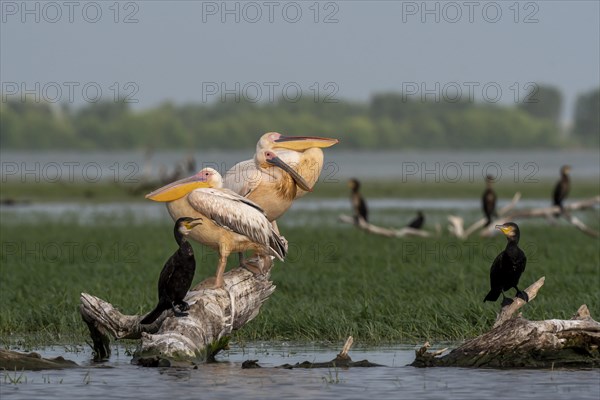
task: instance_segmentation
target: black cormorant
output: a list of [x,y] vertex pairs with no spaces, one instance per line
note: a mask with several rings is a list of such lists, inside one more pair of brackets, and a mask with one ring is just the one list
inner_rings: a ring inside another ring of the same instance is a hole
[[[185,316],[188,314],[183,312],[189,309],[189,305],[183,300],[188,291],[191,286],[195,271],[195,260],[192,246],[185,238],[194,227],[201,223],[201,219],[194,219],[187,217],[182,217],[177,220],[174,227],[174,235],[179,247],[175,253],[168,259],[163,268],[159,277],[158,288],[159,300],[156,308],[143,319],[139,324],[149,324],[153,322],[160,316],[162,312],[169,309],[173,309],[175,316]],[[180,312],[174,307],[179,306]]]
[[423,212],[419,210],[418,212],[417,210],[417,215],[407,226],[407,227],[415,229],[421,229],[424,224],[425,217],[424,216]]
[[352,178],[348,181],[348,185],[351,190],[351,202],[353,211],[353,215],[355,224],[359,224],[359,217],[361,217],[368,223],[368,212],[366,203],[359,191],[360,187],[360,183],[356,178]]
[[561,176],[560,180],[556,184],[553,194],[553,205],[560,207],[560,213],[556,213],[555,216],[559,216],[560,214],[564,212],[563,201],[567,196],[570,190],[570,181],[569,176],[570,170],[570,166],[566,165],[562,166],[560,170]]
[[512,303],[512,299],[505,297],[504,292],[511,288],[515,288],[517,292],[516,296],[521,298],[526,301],[529,301],[527,293],[521,290],[517,287],[519,279],[525,269],[526,263],[526,257],[524,253],[518,246],[520,235],[518,225],[512,222],[508,222],[502,225],[497,225],[496,228],[503,232],[508,241],[506,248],[497,256],[492,265],[490,271],[490,283],[491,289],[484,299],[484,301],[496,301],[501,293],[503,297],[502,306]]
[[496,206],[497,196],[495,192],[492,187],[493,178],[490,174],[486,178],[486,188],[482,196],[482,208],[485,216],[487,220],[485,225],[486,227],[490,225],[492,221],[492,217],[496,217]]

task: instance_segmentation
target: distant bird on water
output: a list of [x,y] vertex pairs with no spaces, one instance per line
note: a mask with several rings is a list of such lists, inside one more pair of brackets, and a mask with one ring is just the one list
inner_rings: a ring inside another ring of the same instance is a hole
[[418,212],[417,210],[417,215],[407,226],[407,227],[415,229],[421,229],[424,224],[425,218],[423,212],[419,210]]
[[360,193],[360,182],[356,178],[352,178],[348,181],[348,185],[351,190],[351,194],[350,198],[353,211],[354,223],[357,224],[359,223],[359,218],[363,218],[365,222],[368,222],[368,211],[366,203],[364,199]]
[[[185,238],[195,226],[201,224],[201,219],[194,219],[187,217],[182,217],[177,220],[174,227],[174,233],[175,239],[179,247],[175,253],[168,259],[163,268],[159,277],[158,288],[159,300],[157,305],[154,310],[147,315],[140,323],[143,324],[149,324],[153,322],[160,316],[162,312],[169,309],[173,309],[175,316],[186,316],[185,311],[189,309],[189,305],[183,300],[191,286],[195,271],[195,260],[192,246]],[[180,312],[174,307],[179,306]]]
[[525,269],[527,260],[525,254],[518,246],[520,235],[519,227],[514,222],[508,222],[504,224],[495,226],[506,236],[508,242],[505,248],[496,258],[492,264],[490,271],[490,283],[491,289],[484,299],[484,301],[496,301],[501,293],[503,297],[502,306],[504,306],[512,303],[512,299],[508,298],[504,295],[504,291],[514,287],[517,291],[516,296],[521,298],[526,301],[529,301],[528,295],[517,287],[521,275]]
[[496,206],[497,196],[495,192],[492,187],[493,178],[490,174],[486,178],[486,188],[482,196],[482,208],[485,216],[487,220],[485,225],[486,227],[490,225],[492,221],[492,217],[496,217]]
[[569,174],[572,167],[565,165],[560,168],[561,178],[557,183],[554,189],[553,196],[553,205],[560,207],[560,213],[556,213],[554,217],[557,217],[564,212],[563,202],[566,198],[570,190],[570,181]]

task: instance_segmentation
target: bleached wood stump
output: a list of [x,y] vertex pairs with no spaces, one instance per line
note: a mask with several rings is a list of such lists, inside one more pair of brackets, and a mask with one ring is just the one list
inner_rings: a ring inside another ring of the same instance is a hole
[[145,325],[138,324],[145,315],[124,315],[111,304],[87,293],[82,293],[80,300],[80,313],[90,329],[97,360],[106,359],[110,356],[110,337],[117,339],[141,339],[140,346],[134,357],[134,362],[147,366],[171,365],[175,362],[187,362],[204,361],[211,358],[227,345],[227,339],[233,330],[238,329],[258,315],[261,306],[276,289],[269,279],[269,273],[256,274],[243,267],[239,267],[224,274],[225,284],[223,289],[211,289],[203,282],[192,288],[185,299],[190,306],[187,317],[174,317],[172,310],[165,311],[153,324]]
[[[439,357],[446,349],[430,352],[428,342],[416,352],[416,359],[411,365],[417,367],[432,367],[436,366],[455,367],[522,368],[581,368],[600,367],[600,324],[592,318],[586,305],[582,305],[572,319],[568,320],[553,319],[541,321],[530,321],[514,314],[519,308],[528,303],[516,297],[511,305],[503,307],[491,330],[466,342],[446,355]],[[545,281],[543,277],[525,290],[532,302]]]

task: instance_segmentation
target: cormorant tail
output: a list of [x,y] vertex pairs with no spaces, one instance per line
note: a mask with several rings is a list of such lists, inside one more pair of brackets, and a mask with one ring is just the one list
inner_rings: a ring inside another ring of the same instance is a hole
[[159,303],[154,310],[149,313],[145,318],[140,321],[140,324],[150,324],[154,322],[162,313],[164,311],[171,307],[167,305],[165,308],[165,305],[159,302]]
[[553,214],[554,218],[558,218],[564,213],[564,209],[562,205],[563,204],[555,204],[555,206],[559,206],[560,207],[560,211]]
[[525,302],[529,302],[529,298],[528,294],[524,291],[522,291],[517,288],[515,289],[517,290],[516,297],[522,298]]
[[493,289],[489,291],[489,292],[486,296],[483,301],[487,301],[496,302],[499,297],[501,293],[501,291],[496,289],[497,290]]

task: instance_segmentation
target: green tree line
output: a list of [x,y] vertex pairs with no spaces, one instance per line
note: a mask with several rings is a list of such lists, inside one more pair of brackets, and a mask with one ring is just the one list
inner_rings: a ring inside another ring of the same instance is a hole
[[574,127],[565,140],[558,122],[562,104],[561,92],[552,87],[538,86],[533,101],[507,106],[469,101],[443,102],[413,100],[399,93],[386,93],[374,95],[369,102],[361,103],[342,100],[334,103],[306,99],[295,102],[282,100],[272,103],[254,103],[246,100],[200,104],[173,105],[169,102],[147,110],[132,110],[125,101],[96,103],[77,108],[54,104],[14,101],[3,101],[0,107],[0,148],[5,149],[124,149],[143,148],[166,149],[195,148],[246,148],[254,146],[259,135],[268,131],[276,131],[290,135],[314,135],[340,138],[340,147],[368,149],[435,148],[455,148],[459,149],[557,147],[568,145],[596,145],[600,136],[599,119],[600,88],[579,96],[576,105]]

